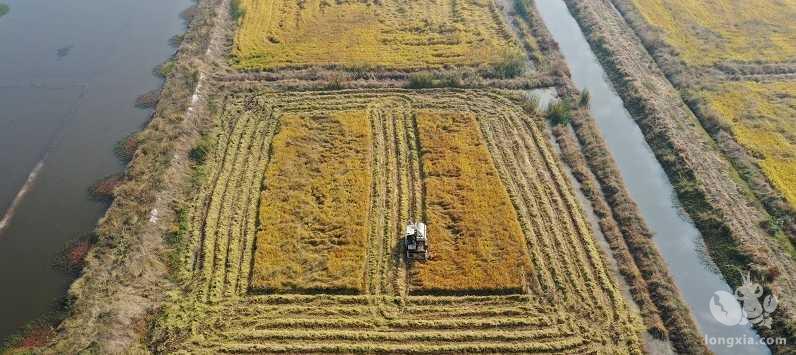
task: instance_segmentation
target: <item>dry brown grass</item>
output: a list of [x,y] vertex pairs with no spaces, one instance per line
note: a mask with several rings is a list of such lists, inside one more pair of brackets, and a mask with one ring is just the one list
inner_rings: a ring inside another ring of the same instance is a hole
[[417,119],[425,177],[427,215],[433,256],[431,260],[417,265],[417,279],[421,288],[449,291],[492,289],[500,290],[507,289],[517,290],[523,287],[525,274],[531,270],[522,232],[507,192],[498,175],[489,153],[483,142],[474,114],[426,112],[419,112]]
[[281,129],[272,142],[273,158],[266,172],[265,187],[261,200],[260,217],[262,228],[257,237],[252,286],[258,289],[340,289],[361,291],[364,286],[363,278],[368,235],[366,223],[369,203],[370,181],[369,149],[372,138],[366,112],[339,112],[315,117],[300,115],[286,115],[281,118]]

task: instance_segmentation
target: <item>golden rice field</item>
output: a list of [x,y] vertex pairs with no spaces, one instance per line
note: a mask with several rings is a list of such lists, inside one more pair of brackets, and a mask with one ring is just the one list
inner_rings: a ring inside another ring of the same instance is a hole
[[517,47],[502,21],[494,0],[421,0],[417,1],[373,0],[357,1],[337,0],[239,0],[239,5],[243,12],[234,41],[234,66],[239,69],[250,70],[320,65],[359,66],[374,66],[399,69],[434,68],[446,65],[459,65],[470,66],[497,62],[508,51]]
[[[611,280],[590,231],[539,123],[508,97],[494,91],[373,89],[340,91],[237,94],[227,97],[215,129],[216,149],[203,168],[207,176],[188,213],[188,250],[182,263],[189,296],[177,296],[158,323],[159,334],[167,334],[163,343],[169,352],[236,353],[388,352],[392,353],[469,352],[641,353],[641,325]],[[429,223],[432,259],[422,266],[418,261],[407,265],[402,256],[401,231],[408,220],[425,220]]]
[[257,234],[253,272],[252,287],[260,289],[339,289],[358,293],[364,289],[363,275],[365,254],[367,247],[367,218],[370,189],[370,148],[372,139],[366,111],[336,113],[326,116],[310,116],[286,114],[280,120],[279,132],[272,141],[272,160],[265,174],[266,185],[260,204],[261,231]]
[[792,61],[796,56],[796,15],[796,0],[632,0],[646,21],[661,32],[666,42],[677,50],[684,61],[690,65],[710,65],[726,61],[749,62],[781,62]]
[[711,109],[715,111],[730,127],[738,142],[759,159],[758,164],[764,173],[792,206],[796,207],[796,119],[796,83],[789,81],[759,82],[746,81],[720,83],[715,89],[705,90],[702,94]]
[[508,194],[502,183],[483,140],[474,114],[434,112],[420,112],[416,116],[422,155],[424,177],[423,182],[426,188],[425,202],[429,232],[433,239],[433,257],[429,261],[416,264],[418,289],[441,291],[461,291],[487,289],[515,291],[522,290],[531,269],[520,225]]

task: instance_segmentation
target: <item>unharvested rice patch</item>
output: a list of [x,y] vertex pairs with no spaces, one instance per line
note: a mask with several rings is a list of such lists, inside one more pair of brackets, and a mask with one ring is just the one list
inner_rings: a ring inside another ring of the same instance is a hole
[[796,83],[787,81],[764,82],[740,81],[738,82],[727,82],[702,92],[710,108],[716,112],[730,128],[737,141],[742,145],[755,157],[759,159],[757,163],[767,177],[782,194],[792,207],[796,208],[796,119]]
[[417,120],[422,156],[426,194],[425,200],[433,257],[428,262],[412,264],[417,270],[417,291],[455,292],[481,290],[491,290],[507,292],[521,292],[526,274],[532,271],[524,242],[524,237],[508,194],[499,177],[488,150],[482,140],[474,114],[446,113],[423,111],[418,113]]
[[234,54],[237,68],[246,70],[317,65],[374,66],[402,69],[437,67],[445,65],[474,65],[496,62],[509,48],[517,49],[500,18],[493,0],[343,1],[313,0],[240,0],[240,6],[245,11],[235,38]]
[[796,20],[796,0],[757,0],[753,1],[733,0],[632,0],[646,22],[661,32],[668,44],[675,48],[685,62],[691,65],[710,65],[724,61],[753,62],[781,62],[792,61],[796,53]]
[[272,144],[272,160],[266,172],[265,187],[260,204],[260,221],[262,228],[257,237],[252,286],[256,289],[278,290],[331,289],[359,292],[364,288],[363,277],[367,244],[367,217],[370,188],[369,149],[372,138],[366,112],[342,112],[319,116],[286,114],[279,119],[281,127]]

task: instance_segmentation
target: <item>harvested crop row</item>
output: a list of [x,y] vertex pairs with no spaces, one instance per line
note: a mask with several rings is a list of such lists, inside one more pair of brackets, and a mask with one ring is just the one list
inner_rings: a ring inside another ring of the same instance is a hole
[[396,190],[399,186],[400,174],[397,170],[396,154],[392,151],[394,147],[392,140],[388,138],[387,130],[392,126],[392,116],[390,112],[381,107],[373,107],[368,110],[374,137],[372,149],[374,153],[372,168],[373,180],[371,195],[369,246],[367,279],[368,283],[368,293],[375,295],[385,293],[388,285],[387,281],[389,270],[388,259],[397,243],[395,214],[399,213],[399,198],[396,194]]
[[[304,302],[308,299],[360,300],[367,304],[367,297],[331,295],[297,296],[291,303],[283,303],[289,295],[253,296],[252,298],[280,299],[280,304],[261,306],[260,302],[253,304],[244,299],[222,306],[211,306],[205,312],[206,325],[198,328],[197,339],[184,344],[184,350],[211,349],[219,351],[245,344],[260,346],[277,343],[291,349],[316,347],[331,343],[339,344],[341,352],[356,352],[359,346],[389,347],[384,351],[406,352],[418,346],[424,347],[479,346],[495,342],[514,345],[510,348],[495,348],[491,350],[513,351],[550,346],[563,346],[560,351],[577,352],[588,351],[602,336],[601,332],[579,326],[573,317],[555,310],[526,307],[527,298],[520,296],[438,297],[426,296],[411,296],[409,306],[414,308],[414,300],[426,301],[436,298],[449,301],[458,300],[459,308],[435,307],[435,313],[409,308],[395,312],[396,318],[386,319],[375,316],[362,309],[365,304],[355,304],[328,306],[307,306]],[[508,304],[495,308],[486,308],[482,305],[491,302]],[[480,309],[481,313],[468,316],[464,313]],[[581,345],[571,348],[571,341]],[[510,314],[500,310],[514,310]]]
[[[191,256],[187,262],[199,273],[201,286],[197,295],[206,300],[215,300],[238,293],[241,289],[240,285],[248,285],[248,265],[244,265],[242,261],[254,232],[254,221],[252,217],[256,212],[256,202],[262,179],[262,171],[267,163],[267,152],[272,130],[272,121],[253,118],[249,112],[236,119],[223,118],[220,125],[217,145],[224,148],[210,158],[205,167],[210,183],[202,187],[197,195],[195,205],[202,208],[195,208],[190,214],[190,225],[189,229],[194,252],[185,254]],[[229,110],[226,116],[237,116],[238,110]]]

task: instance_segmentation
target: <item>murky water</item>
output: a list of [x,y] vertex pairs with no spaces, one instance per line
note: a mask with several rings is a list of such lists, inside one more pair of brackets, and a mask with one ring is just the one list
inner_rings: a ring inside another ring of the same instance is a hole
[[91,230],[106,207],[87,198],[86,189],[97,179],[124,169],[112,153],[115,142],[141,128],[150,113],[133,107],[135,97],[162,84],[152,73],[152,68],[166,59],[175,49],[168,47],[168,38],[185,30],[179,13],[191,4],[189,0],[4,0],[12,10],[0,19],[0,221],[8,220],[0,231],[0,340],[20,326],[50,310],[54,302],[65,294],[71,278],[51,267],[52,259],[67,241]]
[[[537,0],[536,2],[545,23],[558,43],[572,73],[573,80],[579,89],[588,89],[591,95],[591,110],[613,156],[616,160],[631,196],[638,204],[644,217],[655,236],[655,240],[676,282],[693,312],[700,328],[706,336],[745,340],[759,340],[758,334],[748,325],[727,326],[720,323],[712,316],[709,306],[715,291],[733,291],[710,264],[709,257],[705,255],[700,234],[678,205],[675,193],[663,169],[656,159],[638,127],[615,92],[579,27],[561,0]],[[763,345],[736,345],[729,347],[722,345],[710,345],[711,350],[719,354],[766,354],[771,352]]]

